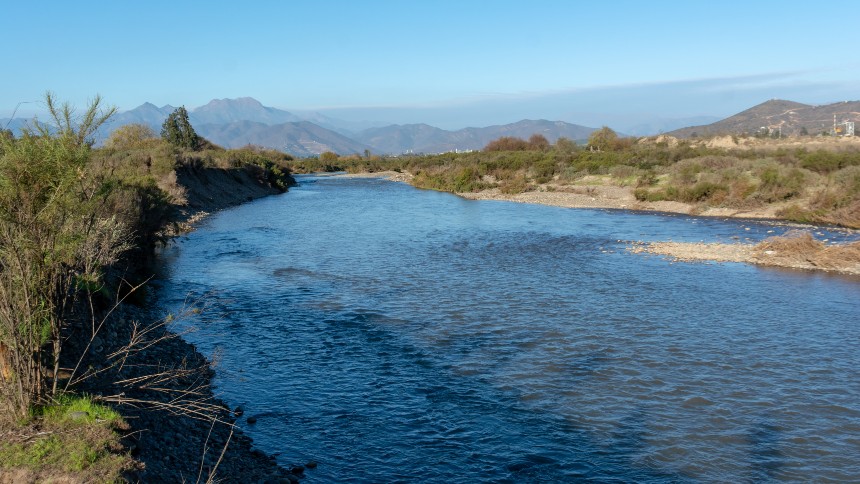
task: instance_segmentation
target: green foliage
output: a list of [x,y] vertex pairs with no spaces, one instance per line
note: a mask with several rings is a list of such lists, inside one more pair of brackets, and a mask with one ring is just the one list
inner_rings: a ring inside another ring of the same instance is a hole
[[839,152],[820,150],[812,152],[799,151],[796,155],[800,160],[801,167],[815,172],[824,174],[831,173],[849,166],[856,166],[860,165],[860,153],[852,152]]
[[759,195],[765,202],[774,202],[788,199],[798,195],[802,192],[806,176],[802,171],[796,168],[789,169],[776,165],[765,166],[759,173],[758,176],[760,180]]
[[578,150],[579,148],[575,142],[565,137],[561,137],[556,140],[555,148],[558,152],[567,154],[572,153]]
[[336,153],[330,151],[326,151],[322,153],[321,153],[319,157],[320,161],[327,162],[335,162],[337,161],[339,157]]
[[588,139],[588,149],[595,151],[605,151],[603,150],[614,151],[627,149],[632,146],[633,139],[623,139],[618,136],[616,132],[607,126],[603,127],[591,133]]
[[113,131],[105,142],[105,147],[121,150],[129,150],[149,147],[156,138],[156,133],[148,126],[140,124],[129,124],[120,127]]
[[52,424],[59,424],[76,426],[90,424],[96,422],[102,422],[108,425],[119,425],[122,421],[122,417],[112,408],[95,403],[90,396],[69,394],[64,393],[56,396],[49,404],[35,407],[33,414],[47,423]]
[[49,388],[42,367],[43,362],[50,362],[56,369],[62,348],[65,318],[78,291],[77,279],[97,280],[103,266],[112,262],[126,247],[128,229],[104,208],[115,184],[90,170],[91,136],[115,109],[101,110],[98,96],[80,118],[73,116],[74,110],[67,104],[57,105],[49,92],[45,100],[54,122],[54,127],[38,124],[35,129],[26,128],[19,139],[0,139],[0,281],[0,342],[13,356],[6,363],[12,367],[12,380],[0,378],[0,407],[13,414],[25,415],[32,403],[42,402],[56,387]]
[[202,148],[202,140],[194,130],[189,120],[187,110],[182,106],[173,111],[167,118],[162,126],[161,137],[171,145],[180,148],[194,151]]
[[132,459],[119,453],[121,449],[116,429],[126,428],[126,424],[114,410],[94,403],[87,397],[62,396],[55,404],[37,408],[33,419],[43,431],[39,436],[20,442],[0,443],[0,469],[24,468],[36,473],[44,473],[49,476],[53,473],[77,473],[84,471],[87,480],[110,482],[119,478],[122,472],[130,467]]
[[588,140],[588,147],[593,150],[600,151],[606,149],[611,150],[618,138],[617,133],[613,130],[606,126],[603,127],[591,133]]

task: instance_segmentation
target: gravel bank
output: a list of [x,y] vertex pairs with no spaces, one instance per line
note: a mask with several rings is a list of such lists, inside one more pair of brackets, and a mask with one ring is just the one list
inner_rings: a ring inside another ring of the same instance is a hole
[[[860,276],[860,261],[854,256],[842,256],[832,261],[814,251],[805,254],[801,254],[778,250],[770,250],[759,245],[747,244],[656,242],[652,243],[634,242],[627,248],[631,253],[663,255],[677,261],[691,262],[696,261],[735,262],[758,265],[762,266],[821,271]],[[839,249],[838,245],[829,248]],[[828,249],[821,249],[826,253]]]
[[[213,393],[210,385],[214,372],[206,358],[192,345],[171,331],[169,325],[154,331],[149,337],[158,338],[159,342],[132,356],[119,371],[109,373],[87,383],[90,393],[104,395],[122,395],[127,403],[118,407],[132,428],[126,440],[127,446],[145,468],[128,478],[134,482],[191,482],[206,481],[214,471],[215,482],[297,482],[303,471],[303,466],[293,466],[288,470],[278,465],[274,458],[254,448],[252,440],[242,432],[240,424],[246,423]],[[210,168],[185,168],[178,171],[178,182],[185,190],[187,204],[178,207],[176,216],[167,234],[171,235],[192,230],[195,224],[213,212],[259,198],[284,192],[263,179],[253,170],[225,170]],[[145,309],[125,304],[110,319],[103,335],[90,351],[103,356],[115,351],[128,342],[137,324],[146,325],[156,323],[167,315],[156,302],[148,301]],[[178,370],[179,376],[145,384],[139,383],[130,387],[116,382],[158,372]],[[173,407],[176,396],[193,389],[192,399],[198,403],[188,406],[186,410],[202,409],[206,416],[202,418],[191,418],[188,413]],[[149,402],[129,405],[134,400]]]

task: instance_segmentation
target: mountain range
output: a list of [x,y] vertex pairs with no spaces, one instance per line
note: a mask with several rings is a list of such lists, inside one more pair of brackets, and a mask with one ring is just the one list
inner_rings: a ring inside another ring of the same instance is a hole
[[[217,99],[189,111],[190,121],[198,133],[218,145],[229,148],[253,145],[281,150],[299,157],[315,156],[328,150],[342,155],[371,152],[377,154],[436,153],[454,151],[480,150],[489,142],[503,136],[511,136],[525,139],[534,134],[543,134],[551,143],[562,137],[579,141],[585,141],[595,128],[558,121],[536,120],[523,120],[510,124],[447,130],[424,124],[397,124],[369,127],[372,123],[347,122],[316,112],[295,113],[263,105],[253,98]],[[813,106],[785,100],[770,100],[717,122],[678,129],[665,133],[680,137],[759,133],[763,127],[772,132],[779,129],[782,135],[795,135],[805,131],[811,135],[832,129],[835,115],[837,123],[845,120],[860,121],[860,101],[843,102],[820,106]],[[157,134],[167,116],[177,108],[169,105],[158,107],[149,102],[136,108],[116,114],[100,132],[96,141],[101,142],[116,128],[133,122],[150,126]],[[644,125],[631,134],[655,134],[664,121],[656,119],[651,124]],[[27,121],[16,118],[0,120],[0,127],[8,126],[15,132]],[[689,120],[705,123],[717,118],[700,117]]]
[[[394,125],[355,130],[357,124],[339,120],[314,112],[304,112],[300,115],[263,105],[253,98],[245,97],[236,99],[217,99],[189,111],[189,120],[200,135],[220,146],[231,148],[253,145],[281,150],[300,157],[317,155],[326,151],[345,154],[372,152],[378,154],[433,153],[482,149],[489,141],[504,136],[528,137],[536,133],[543,134],[551,143],[562,137],[583,141],[596,129],[558,121],[524,120],[510,124],[450,131],[423,124]],[[120,126],[133,123],[145,124],[159,133],[163,121],[176,108],[168,105],[160,108],[150,103],[145,103],[137,108],[117,114],[111,120],[101,138],[105,139],[108,133]]]

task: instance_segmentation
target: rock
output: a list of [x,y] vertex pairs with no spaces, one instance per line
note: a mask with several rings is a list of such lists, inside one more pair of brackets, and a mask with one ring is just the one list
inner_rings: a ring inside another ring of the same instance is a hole
[[233,412],[236,417],[240,417],[244,414],[244,410],[242,406],[237,406],[233,411]]
[[315,461],[310,461],[305,464],[305,466],[306,468],[311,469],[315,469],[318,465],[319,464]]
[[73,420],[79,420],[87,418],[90,415],[85,411],[76,411],[68,414],[68,417],[72,419]]
[[257,421],[257,417],[253,416],[249,416],[247,419],[247,423],[252,425],[256,423]]
[[298,465],[297,466],[293,466],[290,470],[290,474],[291,473],[295,475],[299,475],[303,474],[305,469],[304,466]]

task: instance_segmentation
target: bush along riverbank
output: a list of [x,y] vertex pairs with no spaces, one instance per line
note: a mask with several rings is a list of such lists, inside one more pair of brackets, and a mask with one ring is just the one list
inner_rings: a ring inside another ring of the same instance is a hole
[[17,137],[0,132],[0,482],[99,482],[123,480],[150,482],[210,481],[239,482],[289,482],[297,480],[301,465],[291,472],[278,466],[271,457],[253,449],[251,442],[235,425],[238,416],[214,396],[209,385],[213,373],[209,362],[170,328],[179,315],[163,315],[145,294],[153,248],[205,213],[270,194],[284,192],[293,181],[286,165],[289,155],[258,149],[224,150],[196,136],[179,112],[160,138],[144,126],[129,125],[114,132],[102,148],[94,148],[90,140],[97,129],[113,114],[97,97],[81,117],[70,106],[58,104],[49,93],[46,100],[52,117],[49,124],[34,123]]

